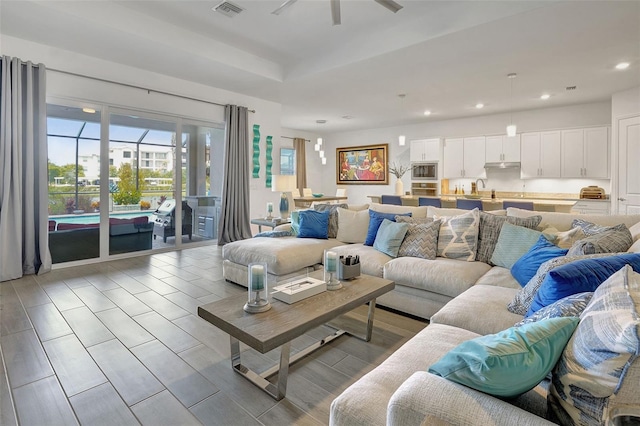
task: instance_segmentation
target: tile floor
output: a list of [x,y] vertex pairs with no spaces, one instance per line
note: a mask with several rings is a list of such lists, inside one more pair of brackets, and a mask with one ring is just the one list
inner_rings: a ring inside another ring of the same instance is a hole
[[[222,280],[221,249],[215,245],[103,263],[55,270],[48,274],[0,283],[0,343],[2,367],[0,371],[0,425],[125,425],[129,424],[170,425],[204,424],[211,425],[245,425],[328,424],[330,402],[352,383],[382,361],[427,324],[384,310],[377,309],[373,339],[369,344],[345,335],[296,363],[290,368],[287,398],[277,402],[231,370],[229,358],[229,336],[197,316],[197,306],[243,292],[244,288]],[[243,362],[256,371],[262,371],[278,362],[278,349],[264,355],[244,347]],[[324,337],[333,330],[322,326],[293,341],[292,353]],[[341,325],[364,328],[367,310],[364,306],[337,320]]]

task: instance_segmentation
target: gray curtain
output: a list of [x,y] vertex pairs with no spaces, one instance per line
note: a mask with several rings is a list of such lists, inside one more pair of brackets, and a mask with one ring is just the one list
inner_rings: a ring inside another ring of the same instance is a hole
[[19,278],[25,274],[42,273],[51,270],[51,258],[48,247],[48,211],[46,113],[46,96],[45,67],[41,64],[35,66],[30,62],[25,63],[16,58],[2,56],[0,69],[0,281]]
[[294,138],[293,143],[294,148],[296,151],[296,173],[297,187],[301,190],[307,187],[306,172],[306,158],[305,145],[306,141],[302,138]]
[[247,108],[228,104],[225,108],[225,120],[226,124],[225,137],[225,155],[221,210],[221,216],[219,221],[218,244],[223,245],[227,243],[252,237],[250,226],[249,187],[250,168],[249,163],[250,158],[248,132]]

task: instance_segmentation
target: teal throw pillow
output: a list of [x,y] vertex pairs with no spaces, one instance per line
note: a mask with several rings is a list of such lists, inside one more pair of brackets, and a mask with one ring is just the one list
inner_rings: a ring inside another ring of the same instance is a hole
[[482,336],[462,343],[447,353],[437,362],[430,367],[428,371],[452,381],[494,396],[503,397],[515,397],[530,390],[543,380],[556,364],[579,322],[579,317],[561,317],[548,319],[511,328],[492,335]]
[[327,211],[320,212],[313,210],[304,210],[299,212],[300,224],[299,230],[297,236],[299,238],[307,238],[328,239],[329,216],[331,212]]
[[515,264],[517,260],[530,250],[538,240],[542,233],[538,231],[505,222],[501,229],[495,249],[492,255],[491,262],[495,265],[504,267],[510,269]]
[[403,241],[408,230],[409,224],[407,223],[399,223],[393,222],[385,218],[378,229],[373,246],[375,249],[392,257],[397,257],[399,249]]
[[412,216],[412,214],[410,213],[399,214],[395,213],[383,213],[372,210],[369,210],[369,214],[370,218],[368,227],[367,234],[364,244],[368,246],[373,246],[379,228],[383,220],[386,219],[395,222],[397,216]]
[[299,216],[300,210],[295,210],[297,211],[292,211],[290,215],[291,229],[293,236],[297,236],[299,232],[300,224],[300,220]]

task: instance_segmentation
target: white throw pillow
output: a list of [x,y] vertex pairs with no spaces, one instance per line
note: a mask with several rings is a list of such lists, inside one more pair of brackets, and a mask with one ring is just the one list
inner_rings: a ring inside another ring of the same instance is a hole
[[339,241],[346,243],[364,243],[366,238],[369,224],[369,211],[367,210],[356,211],[342,208],[338,208],[338,230],[336,238]]

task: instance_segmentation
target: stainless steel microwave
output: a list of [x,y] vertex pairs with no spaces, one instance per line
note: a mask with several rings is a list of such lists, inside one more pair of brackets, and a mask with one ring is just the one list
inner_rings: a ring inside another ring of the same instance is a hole
[[438,162],[430,162],[428,163],[413,163],[411,170],[412,176],[412,180],[438,180]]

